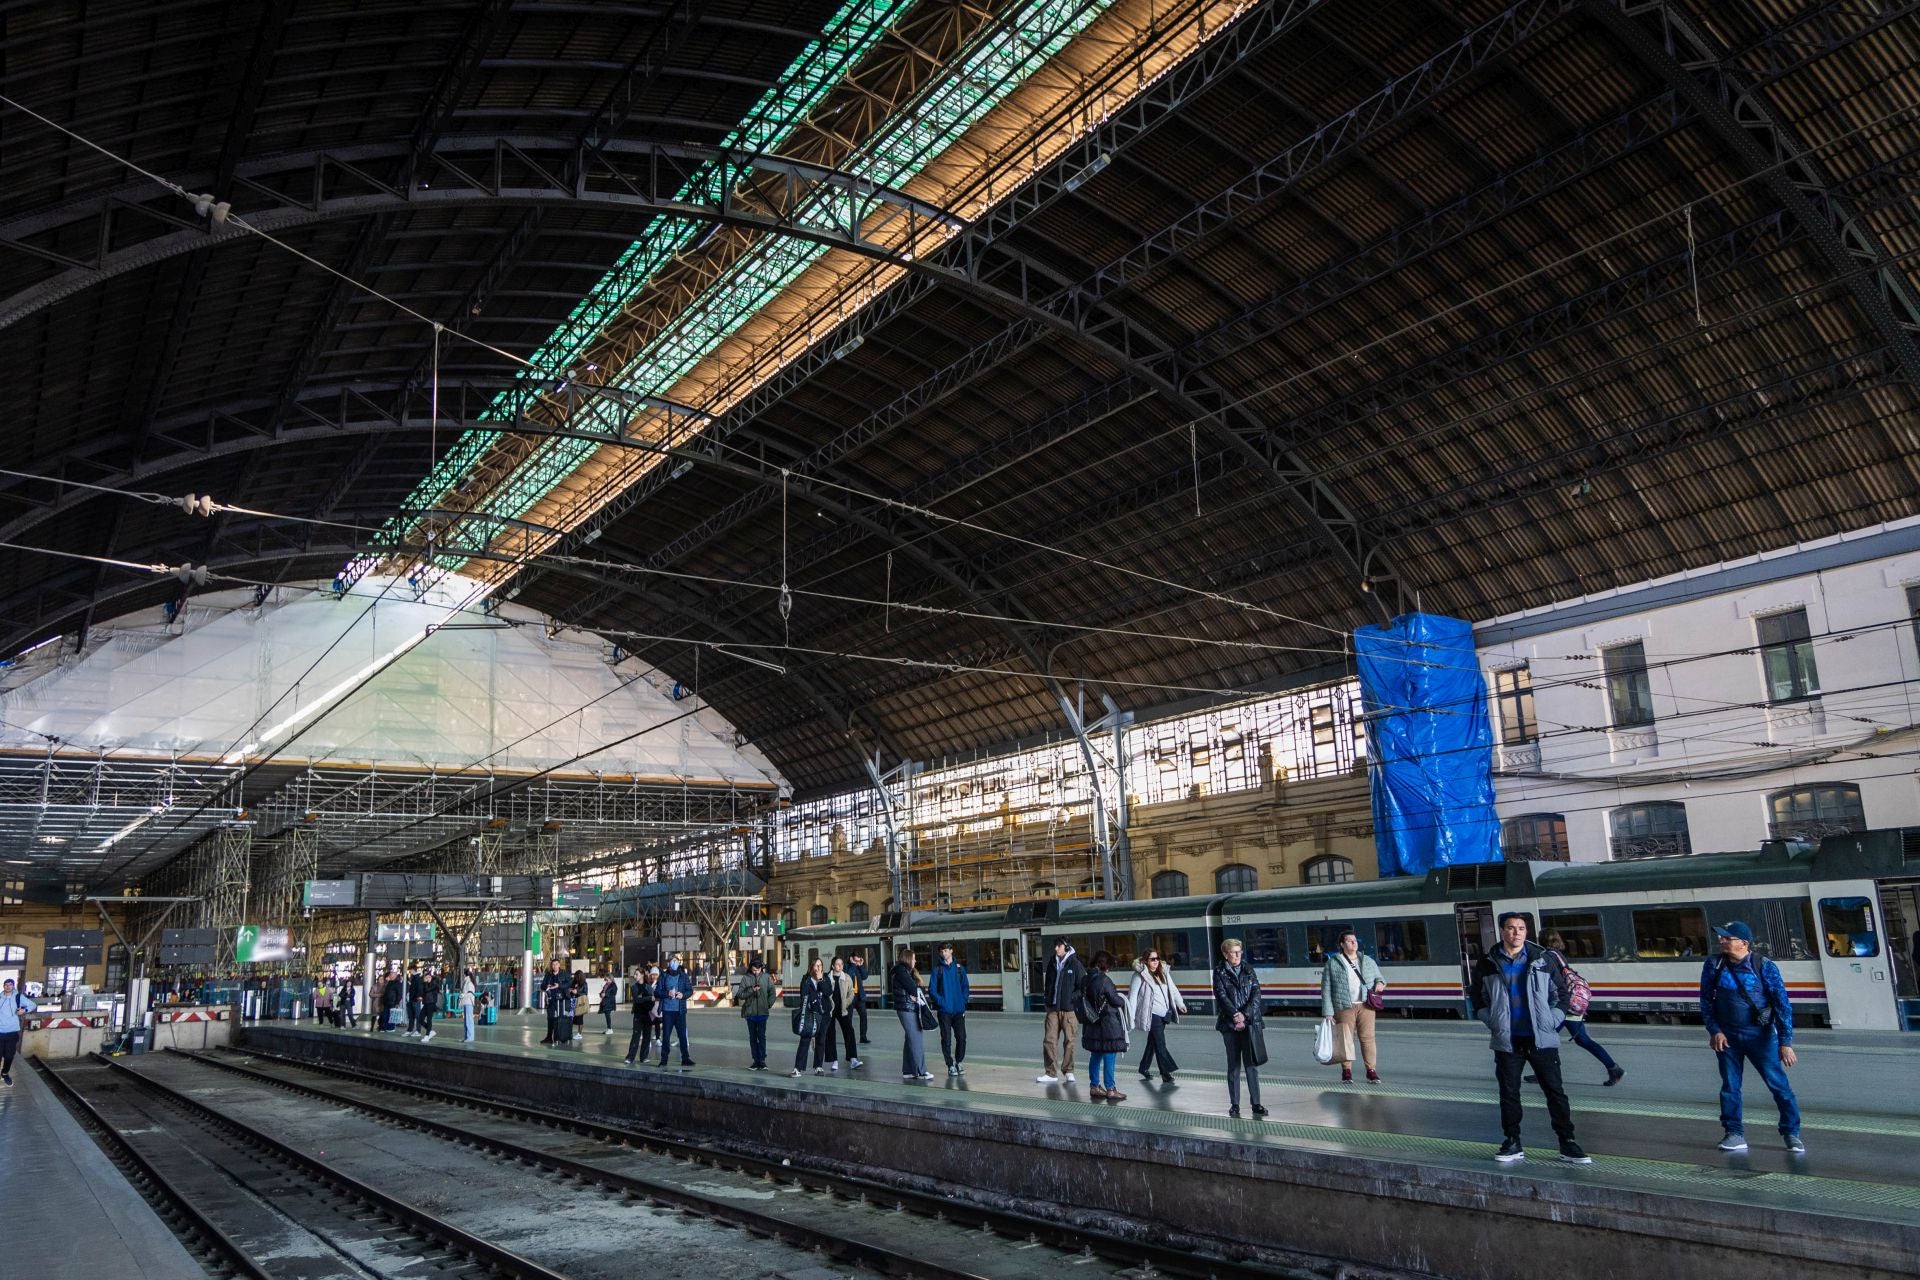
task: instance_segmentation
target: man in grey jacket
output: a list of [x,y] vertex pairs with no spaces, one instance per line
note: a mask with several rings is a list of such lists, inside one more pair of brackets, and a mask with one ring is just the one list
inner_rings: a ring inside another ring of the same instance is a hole
[[1503,1164],[1525,1159],[1521,1136],[1522,1110],[1520,1090],[1523,1072],[1531,1068],[1543,1093],[1563,1161],[1578,1164],[1593,1163],[1576,1141],[1569,1103],[1562,1084],[1558,1047],[1568,983],[1563,962],[1554,953],[1528,941],[1528,920],[1522,913],[1508,912],[1499,917],[1501,943],[1474,965],[1469,995],[1475,1016],[1491,1030],[1504,1141],[1495,1158]]

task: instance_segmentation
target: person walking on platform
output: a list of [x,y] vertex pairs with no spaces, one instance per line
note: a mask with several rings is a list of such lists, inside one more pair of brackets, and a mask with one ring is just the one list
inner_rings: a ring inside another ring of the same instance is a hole
[[790,1077],[799,1078],[807,1066],[808,1048],[812,1049],[814,1075],[824,1075],[824,1043],[828,1035],[832,1016],[832,991],[825,974],[822,960],[816,956],[810,963],[800,985],[800,1001],[794,1015],[793,1026],[798,1039],[793,1068],[789,1073]]
[[1772,1094],[1779,1114],[1779,1131],[1788,1150],[1797,1155],[1805,1152],[1796,1097],[1785,1073],[1798,1061],[1793,1046],[1793,1013],[1783,978],[1774,960],[1754,954],[1752,929],[1745,922],[1735,921],[1714,928],[1721,954],[1703,965],[1698,1002],[1711,1046],[1717,1056],[1721,1081],[1720,1100],[1724,1136],[1719,1146],[1723,1152],[1747,1151],[1742,1110],[1742,1091],[1745,1062],[1751,1061]]
[[433,1025],[436,1015],[441,1006],[444,995],[442,978],[437,970],[429,966],[422,977],[422,987],[420,1023],[422,1044],[434,1037]]
[[416,963],[410,967],[406,983],[407,1013],[408,1022],[406,1035],[417,1035],[422,1032],[421,1017],[425,1002],[425,982],[419,967]]
[[858,1020],[860,1045],[869,1043],[867,1005],[865,985],[868,976],[864,952],[856,952],[848,961],[848,972],[854,983],[855,989],[853,1008]]
[[949,1076],[963,1076],[967,1042],[965,1021],[970,994],[970,983],[966,968],[956,960],[953,943],[942,943],[938,959],[929,976],[929,993],[938,1021],[942,1051]]
[[682,1067],[696,1066],[690,1055],[687,1036],[687,1005],[692,993],[691,979],[684,970],[679,955],[669,957],[666,971],[655,984],[655,992],[661,1014],[661,1040],[659,1066],[667,1066],[670,1039],[677,1034]]
[[539,990],[540,999],[547,1023],[547,1034],[540,1043],[549,1046],[557,1046],[562,1043],[560,1018],[564,1003],[564,994],[570,987],[570,978],[561,971],[559,958],[549,959],[549,969],[542,977]]
[[1227,938],[1221,945],[1222,964],[1214,972],[1213,987],[1217,1029],[1221,1034],[1226,1054],[1230,1117],[1240,1116],[1240,1081],[1244,1074],[1250,1108],[1257,1118],[1269,1114],[1260,1101],[1257,1067],[1264,1061],[1264,1005],[1260,980],[1254,966],[1243,961],[1243,944],[1238,938]]
[[[766,1071],[766,1037],[769,1018],[778,998],[772,978],[766,971],[763,957],[756,953],[749,957],[748,975],[735,993],[735,1000],[747,1025],[751,1060],[748,1070]],[[636,1010],[636,1037],[641,1014]],[[628,1061],[631,1066],[634,1056],[630,1046]]]
[[609,973],[604,976],[603,984],[599,992],[599,1008],[605,1021],[604,1036],[612,1036],[619,989],[619,982]]
[[837,1029],[849,1059],[849,1071],[860,1069],[864,1064],[857,1054],[852,1010],[856,989],[854,981],[848,972],[843,958],[835,957],[827,975],[833,999],[832,1018],[827,1028],[826,1051],[829,1072],[838,1071],[838,1056],[835,1033]]
[[405,998],[403,982],[398,968],[391,968],[381,991],[381,1014],[379,1031],[390,1033],[398,1031],[396,1023]]
[[38,1006],[35,1001],[17,991],[15,979],[8,978],[0,988],[0,1087],[12,1087],[11,1069],[15,1056],[19,1053],[22,1037],[21,1013],[37,1012]]
[[897,948],[897,958],[890,975],[889,995],[903,1030],[903,1079],[926,1080],[933,1077],[926,1069],[921,1011],[927,1006],[926,996],[919,983],[916,970],[917,959],[911,947],[903,944]]
[[635,967],[632,980],[632,1007],[633,1025],[625,1061],[630,1067],[649,1058],[654,1030],[659,1018],[658,1004],[653,987],[658,978],[658,969],[643,970]]
[[1118,1104],[1127,1097],[1116,1087],[1115,1070],[1118,1056],[1128,1048],[1126,1002],[1111,979],[1110,972],[1115,957],[1102,949],[1094,954],[1081,997],[1089,1020],[1085,1029],[1084,1044],[1089,1057],[1089,1097]]
[[1045,1016],[1043,1026],[1043,1071],[1036,1081],[1043,1084],[1073,1082],[1074,1055],[1078,1037],[1078,1022],[1074,1010],[1086,975],[1084,965],[1069,942],[1063,938],[1055,940],[1053,960],[1046,989]]
[[1132,1029],[1147,1033],[1145,1047],[1138,1071],[1143,1078],[1150,1078],[1156,1064],[1163,1083],[1172,1084],[1178,1067],[1166,1045],[1165,1030],[1187,1011],[1179,989],[1156,949],[1134,964],[1134,978],[1128,992],[1129,1024]]
[[475,1017],[477,986],[475,971],[470,966],[463,971],[460,989],[460,1002],[463,1024],[463,1042],[472,1042],[475,1038]]
[[1370,1083],[1381,1083],[1376,1060],[1375,1018],[1377,1006],[1374,1002],[1386,988],[1375,959],[1361,952],[1356,931],[1346,928],[1340,932],[1336,947],[1328,956],[1322,974],[1322,1017],[1335,1020],[1335,1060],[1341,1064],[1342,1083],[1352,1083],[1353,1048],[1357,1039]]
[[[1625,1069],[1620,1067],[1604,1047],[1594,1040],[1587,1030],[1584,1010],[1577,1012],[1572,1008],[1570,1000],[1563,1028],[1574,1042],[1595,1057],[1607,1072],[1605,1086],[1610,1087],[1618,1084],[1625,1074]],[[1544,939],[1547,949],[1557,954],[1563,964],[1571,974],[1571,966],[1566,966],[1564,943],[1558,934],[1549,932]],[[1529,1073],[1525,1078],[1526,1083],[1537,1083],[1537,1077]]]
[[1524,1071],[1530,1066],[1542,1090],[1563,1161],[1578,1164],[1593,1163],[1576,1141],[1575,1127],[1562,1082],[1558,1047],[1567,987],[1564,964],[1556,954],[1528,941],[1528,919],[1523,913],[1507,912],[1499,916],[1501,943],[1477,961],[1472,970],[1469,995],[1474,1015],[1489,1028],[1498,1084],[1503,1143],[1494,1157],[1503,1164],[1526,1159],[1521,1133],[1523,1115],[1520,1090]]

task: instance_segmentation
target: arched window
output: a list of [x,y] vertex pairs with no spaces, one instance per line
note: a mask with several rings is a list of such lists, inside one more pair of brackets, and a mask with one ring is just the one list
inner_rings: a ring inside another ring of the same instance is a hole
[[850,904],[848,914],[849,922],[857,924],[867,923],[870,919],[870,909],[868,903],[858,900]]
[[815,905],[810,911],[810,924],[815,926],[827,924],[829,919],[828,909],[823,905]]
[[1037,899],[1050,898],[1055,897],[1055,886],[1050,882],[1042,882],[1034,883],[1032,890],[1032,896]]
[[1503,857],[1509,861],[1550,861],[1565,862],[1570,860],[1570,848],[1564,814],[1536,813],[1517,816],[1503,821],[1501,828],[1501,849]]
[[1154,899],[1185,897],[1190,895],[1190,882],[1187,874],[1173,871],[1157,873],[1151,880],[1151,895]]
[[1302,882],[1309,885],[1347,883],[1354,880],[1354,867],[1351,860],[1341,856],[1323,856],[1309,861],[1302,866]]
[[0,946],[0,963],[22,964],[26,962],[27,954],[24,946]]
[[1683,855],[1691,853],[1690,836],[1685,805],[1679,802],[1649,802],[1615,808],[1608,813],[1613,858],[1624,859]]
[[1813,785],[1774,792],[1768,798],[1771,834],[1777,839],[1793,839],[1816,843],[1828,835],[1843,834],[1865,830],[1866,826],[1860,790],[1856,784],[1842,782]]
[[785,931],[790,932],[797,927],[797,913],[792,909],[788,909],[784,911],[783,916]]
[[1231,864],[1217,870],[1215,874],[1216,892],[1224,894],[1251,892],[1258,888],[1258,874],[1254,867],[1242,864]]

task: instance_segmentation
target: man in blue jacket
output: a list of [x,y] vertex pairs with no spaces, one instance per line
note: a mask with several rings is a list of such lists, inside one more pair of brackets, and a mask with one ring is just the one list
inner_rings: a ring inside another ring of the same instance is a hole
[[953,944],[949,941],[939,947],[939,958],[930,975],[930,996],[938,1021],[943,1055],[949,1076],[963,1076],[966,1050],[965,1018],[970,994],[970,985],[966,967],[956,962]]
[[667,1066],[670,1040],[677,1033],[681,1064],[685,1068],[696,1065],[690,1056],[686,1021],[688,1001],[692,993],[692,982],[678,955],[669,958],[665,969],[655,986],[655,993],[661,1015],[661,1041],[659,1067]]
[[1728,1152],[1746,1152],[1742,1106],[1743,1065],[1751,1060],[1774,1097],[1779,1113],[1779,1130],[1790,1153],[1804,1153],[1797,1102],[1785,1071],[1795,1065],[1792,1010],[1784,982],[1776,963],[1753,952],[1753,932],[1746,922],[1734,921],[1714,928],[1721,954],[1704,965],[1700,982],[1699,1003],[1711,1047],[1717,1055],[1721,1081],[1721,1120],[1725,1134],[1719,1148]]
[[17,992],[15,980],[8,978],[0,992],[0,1087],[12,1087],[11,1066],[20,1046],[22,1035],[21,1013],[37,1011],[38,1005],[30,998]]

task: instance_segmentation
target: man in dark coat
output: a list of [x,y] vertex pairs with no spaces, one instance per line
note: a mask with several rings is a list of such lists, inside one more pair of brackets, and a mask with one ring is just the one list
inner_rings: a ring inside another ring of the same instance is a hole
[[1075,1011],[1086,972],[1084,964],[1068,940],[1061,938],[1055,940],[1052,960],[1047,968],[1043,1053],[1044,1072],[1037,1078],[1039,1083],[1049,1084],[1073,1082],[1074,1055],[1078,1039],[1078,1023]]
[[380,995],[381,1016],[379,1030],[383,1032],[392,1032],[398,1029],[395,1024],[399,1009],[404,1002],[404,988],[398,969],[390,969]]
[[[571,978],[561,971],[559,958],[549,960],[549,969],[542,977],[539,991],[547,1022],[547,1034],[540,1043],[544,1045],[555,1045],[561,1041],[559,1020],[563,1015],[566,994],[570,991]],[[569,1022],[566,1033],[570,1036],[571,1030]]]
[[408,1019],[407,1034],[412,1035],[421,1033],[423,1029],[421,1025],[425,1001],[425,985],[423,976],[417,964],[410,969],[406,982],[407,1015]]

